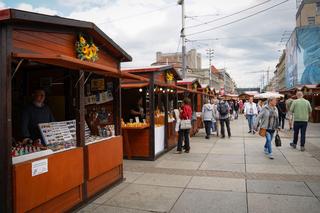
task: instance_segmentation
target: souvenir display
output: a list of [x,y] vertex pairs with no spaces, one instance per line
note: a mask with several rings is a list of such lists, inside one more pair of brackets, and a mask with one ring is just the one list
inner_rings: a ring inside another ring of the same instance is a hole
[[14,157],[20,156],[36,152],[47,149],[47,147],[42,145],[40,140],[37,140],[33,141],[30,139],[26,139],[21,142],[17,141],[19,142],[14,141],[12,145],[12,149],[11,156]]
[[76,136],[75,132],[76,128],[76,124],[75,120],[70,120],[72,121],[53,122],[49,123],[45,123],[39,124],[40,131],[42,135],[44,141],[48,148],[53,150],[54,151],[59,150],[64,148],[68,148],[72,147],[76,145]]

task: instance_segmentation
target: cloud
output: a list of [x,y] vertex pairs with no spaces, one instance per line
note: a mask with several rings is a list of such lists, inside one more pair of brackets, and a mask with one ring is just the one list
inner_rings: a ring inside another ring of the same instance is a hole
[[[181,7],[171,0],[137,0],[133,1],[125,0],[56,0],[57,8],[61,7],[61,11],[66,8],[71,13],[65,14],[67,17],[94,22],[109,36],[133,57],[133,62],[124,64],[121,66],[142,66],[149,65],[155,61],[155,55],[157,51],[168,52],[176,52],[178,47],[181,24]],[[210,41],[192,42],[187,42],[187,49],[195,48],[203,55],[202,62],[203,68],[208,67],[208,60],[206,56],[206,48],[214,48],[215,52],[213,63],[216,67],[226,67],[239,86],[257,86],[262,74],[248,74],[247,71],[269,70],[274,71],[279,55],[278,50],[283,47],[278,45],[285,30],[293,30],[295,23],[295,1],[289,1],[281,6],[234,24],[205,33],[187,37],[187,39],[196,39],[219,38]],[[186,19],[186,26],[198,24],[236,12],[265,1],[266,0],[185,0],[186,16],[200,16]],[[186,29],[186,33],[195,32],[224,24],[253,13],[282,1],[283,0],[272,0],[266,4],[229,18],[193,29]],[[60,12],[24,3],[19,5],[21,9],[55,15]],[[181,45],[177,51],[181,51]]]
[[0,9],[2,9],[6,8],[6,6],[4,2],[0,1]]
[[25,3],[20,3],[19,5],[18,3],[17,9],[33,12],[45,14],[50,15],[58,15],[59,13],[58,11],[50,9],[51,8],[41,7],[34,7],[33,5]]

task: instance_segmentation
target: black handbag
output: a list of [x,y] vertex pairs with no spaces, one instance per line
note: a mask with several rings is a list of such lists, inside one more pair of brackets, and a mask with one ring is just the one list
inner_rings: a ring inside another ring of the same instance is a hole
[[278,133],[278,130],[275,137],[275,146],[277,147],[281,147],[281,139]]

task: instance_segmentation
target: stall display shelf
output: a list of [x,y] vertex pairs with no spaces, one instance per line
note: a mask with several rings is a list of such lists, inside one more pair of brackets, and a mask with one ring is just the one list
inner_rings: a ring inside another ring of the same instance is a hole
[[58,153],[66,151],[77,148],[75,147],[70,147],[68,148],[62,149],[55,151],[54,151],[50,149],[44,150],[37,152],[32,153],[20,156],[14,157],[12,159],[12,163],[13,165],[35,159],[47,156]]
[[86,142],[85,145],[88,146],[88,145],[97,143],[107,141],[105,140],[109,140],[114,138],[117,136],[112,136],[108,137],[97,137],[97,139],[94,139],[96,140],[90,142]]
[[134,127],[123,126],[120,128],[125,129],[145,129],[150,127],[150,125],[144,125],[146,126]]

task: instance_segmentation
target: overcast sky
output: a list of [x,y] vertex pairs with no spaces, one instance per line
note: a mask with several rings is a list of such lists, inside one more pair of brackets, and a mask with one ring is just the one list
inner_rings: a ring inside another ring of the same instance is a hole
[[[121,64],[125,67],[147,66],[155,61],[155,55],[157,51],[168,52],[182,51],[179,43],[179,35],[181,27],[181,7],[176,4],[176,0],[49,0],[0,0],[0,7],[10,7],[52,15],[56,15],[94,22],[108,35],[133,57],[133,62]],[[279,50],[283,49],[285,43],[280,44],[282,36],[285,31],[291,32],[295,25],[296,0],[289,0],[288,2],[247,19],[218,29],[199,34],[187,36],[189,40],[205,40],[192,42],[187,42],[187,49],[196,48],[202,55],[202,68],[208,67],[208,60],[206,56],[206,49],[213,48],[216,52],[212,63],[218,68],[226,68],[234,79],[239,87],[252,87],[260,85],[261,73],[246,73],[250,72],[270,69],[271,73],[274,71],[280,54]],[[186,26],[191,26],[214,20],[263,2],[267,2],[260,6],[227,18],[197,27],[191,28],[186,28],[186,35],[225,24],[265,9],[285,0],[185,0],[186,10],[186,15],[190,17],[186,21]],[[284,39],[289,37],[285,34]]]

